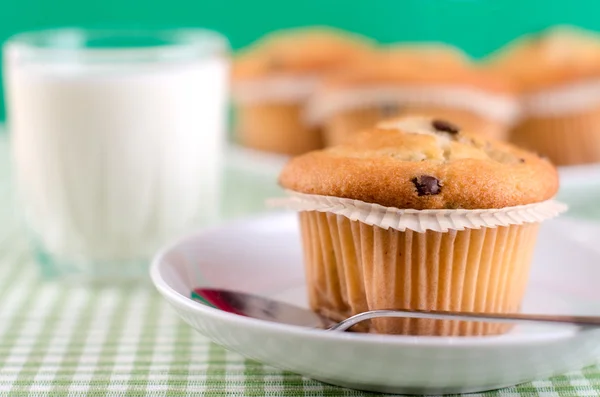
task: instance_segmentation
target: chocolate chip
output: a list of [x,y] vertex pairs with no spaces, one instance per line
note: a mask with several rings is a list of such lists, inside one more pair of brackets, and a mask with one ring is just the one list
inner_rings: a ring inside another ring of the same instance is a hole
[[438,131],[442,132],[446,132],[450,134],[457,134],[460,132],[460,128],[457,126],[447,121],[438,119],[436,119],[432,121],[432,126]]
[[519,161],[521,163],[525,163],[525,159],[524,158],[520,158]]
[[379,107],[380,115],[383,117],[390,117],[395,115],[399,113],[399,108],[398,104],[392,103],[386,103]]
[[415,186],[417,190],[418,196],[432,195],[436,195],[440,193],[443,185],[441,181],[436,178],[432,176],[426,175],[422,175],[411,180]]

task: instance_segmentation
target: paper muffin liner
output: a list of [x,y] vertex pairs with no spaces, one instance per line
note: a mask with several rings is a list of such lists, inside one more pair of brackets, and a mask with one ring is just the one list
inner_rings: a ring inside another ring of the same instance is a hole
[[533,115],[522,120],[522,122],[511,131],[509,140],[514,143],[548,157],[555,165],[571,165],[600,162],[600,102],[586,110],[572,113],[556,114],[551,116]]
[[[518,311],[526,288],[531,260],[540,221],[556,216],[567,207],[550,199],[540,203],[497,209],[475,210],[402,210],[345,198],[288,192],[291,196],[271,203],[299,211],[309,300],[312,309],[336,321],[368,310],[388,309],[448,310],[497,313]],[[492,335],[508,331],[511,325],[494,323],[388,318],[359,324],[356,331],[392,334],[453,336]]]
[[553,200],[549,200],[532,204],[495,209],[470,210],[462,209],[426,210],[402,209],[383,206],[358,200],[329,196],[306,194],[288,191],[288,197],[270,200],[271,205],[285,208],[302,212],[306,211],[325,212],[343,216],[353,221],[358,221],[370,226],[375,226],[384,230],[391,229],[402,231],[408,230],[420,233],[428,231],[443,232],[487,228],[503,227],[528,223],[537,223],[554,217],[565,211],[567,207],[563,204]]
[[303,123],[300,117],[301,105],[293,103],[258,103],[240,106],[236,114],[235,122],[236,138],[241,145],[257,150],[286,155],[297,155],[314,150],[322,149],[323,145],[322,135],[320,129]]
[[521,104],[524,117],[540,117],[568,115],[575,113],[584,112],[591,109],[600,107],[600,80],[596,80],[580,81],[555,88],[544,89],[534,93],[525,95],[521,99]]
[[[439,232],[431,230],[421,233],[407,229],[403,231],[372,226],[332,212],[304,211],[299,214],[301,228],[309,301],[312,309],[336,321],[367,310],[386,309],[448,310],[497,313],[518,311],[525,292],[538,226],[536,222],[489,228],[454,230]],[[389,319],[374,320],[360,324],[356,331],[393,334],[455,336],[492,335],[509,331],[510,324],[417,319]]]
[[511,132],[510,140],[514,143],[547,156],[555,165],[573,165],[600,162],[600,80],[579,81],[556,88],[545,89],[522,97],[522,120]]
[[308,102],[304,115],[307,123],[317,125],[337,113],[357,109],[377,107],[392,103],[400,106],[404,104],[417,105],[430,105],[468,110],[489,119],[498,121],[509,126],[515,124],[519,115],[519,102],[515,97],[491,93],[473,88],[458,86],[374,86],[350,89],[316,95]]
[[302,103],[314,92],[321,79],[315,75],[290,75],[288,76],[276,76],[259,79],[240,81],[234,82],[232,86],[232,96],[235,102],[242,104],[255,104],[275,102],[278,103]]

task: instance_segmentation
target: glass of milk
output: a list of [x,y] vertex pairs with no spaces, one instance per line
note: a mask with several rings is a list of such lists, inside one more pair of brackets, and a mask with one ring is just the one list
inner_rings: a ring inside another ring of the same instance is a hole
[[90,31],[74,29],[60,29],[19,34],[10,39],[4,47],[4,76],[7,98],[8,124],[11,141],[16,187],[37,257],[45,275],[69,275],[109,279],[137,276],[144,272],[150,257],[166,241],[196,225],[209,222],[218,214],[222,152],[225,136],[228,66],[228,42],[217,33],[198,29],[163,31]]

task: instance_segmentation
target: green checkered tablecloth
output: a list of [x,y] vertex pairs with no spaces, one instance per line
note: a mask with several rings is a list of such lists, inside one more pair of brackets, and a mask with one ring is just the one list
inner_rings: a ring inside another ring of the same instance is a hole
[[[0,180],[7,183],[1,184],[0,223],[0,396],[187,396],[191,395],[226,396],[351,396],[374,395],[330,386],[245,359],[212,343],[179,320],[148,282],[102,286],[82,286],[43,281],[38,278],[34,261],[27,247],[23,231],[18,222],[10,197],[5,138],[0,139]],[[501,396],[600,396],[600,366],[593,366],[557,377],[490,393]],[[250,208],[237,205],[236,215]]]

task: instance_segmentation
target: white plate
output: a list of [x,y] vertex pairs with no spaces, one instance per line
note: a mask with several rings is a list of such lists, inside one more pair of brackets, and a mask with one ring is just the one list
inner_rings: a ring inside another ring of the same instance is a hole
[[251,213],[258,213],[267,211],[266,202],[269,198],[285,196],[284,190],[277,183],[278,175],[289,158],[285,156],[252,150],[230,143],[226,148],[225,154],[224,181],[222,193],[222,211],[220,218],[231,219]]
[[275,180],[284,166],[291,157],[289,156],[249,149],[239,145],[231,143],[227,145],[225,153],[228,166],[265,175],[270,177]]
[[562,166],[558,167],[559,175],[562,188],[563,187],[582,186],[591,185],[600,185],[600,163],[589,164],[568,166]]
[[[569,210],[566,214],[567,217],[574,217],[600,223],[600,164],[590,164],[577,166],[559,167],[560,181],[560,189],[557,198],[569,206]],[[600,243],[600,236],[598,236],[598,243]]]
[[[561,373],[593,363],[600,355],[600,330],[582,330],[569,326],[518,326],[510,334],[494,337],[427,337],[385,336],[329,332],[266,322],[229,314],[203,305],[189,299],[191,289],[200,286],[223,287],[267,295],[305,306],[304,281],[298,230],[295,214],[276,214],[242,221],[199,232],[177,242],[157,256],[151,270],[152,279],[158,289],[187,323],[218,344],[252,359],[332,384],[373,391],[428,394],[474,392],[504,387]],[[567,223],[557,220],[545,223],[539,240],[531,282],[524,305],[524,311],[545,313],[600,314],[600,251],[589,248],[571,235],[578,222],[571,220]]]

